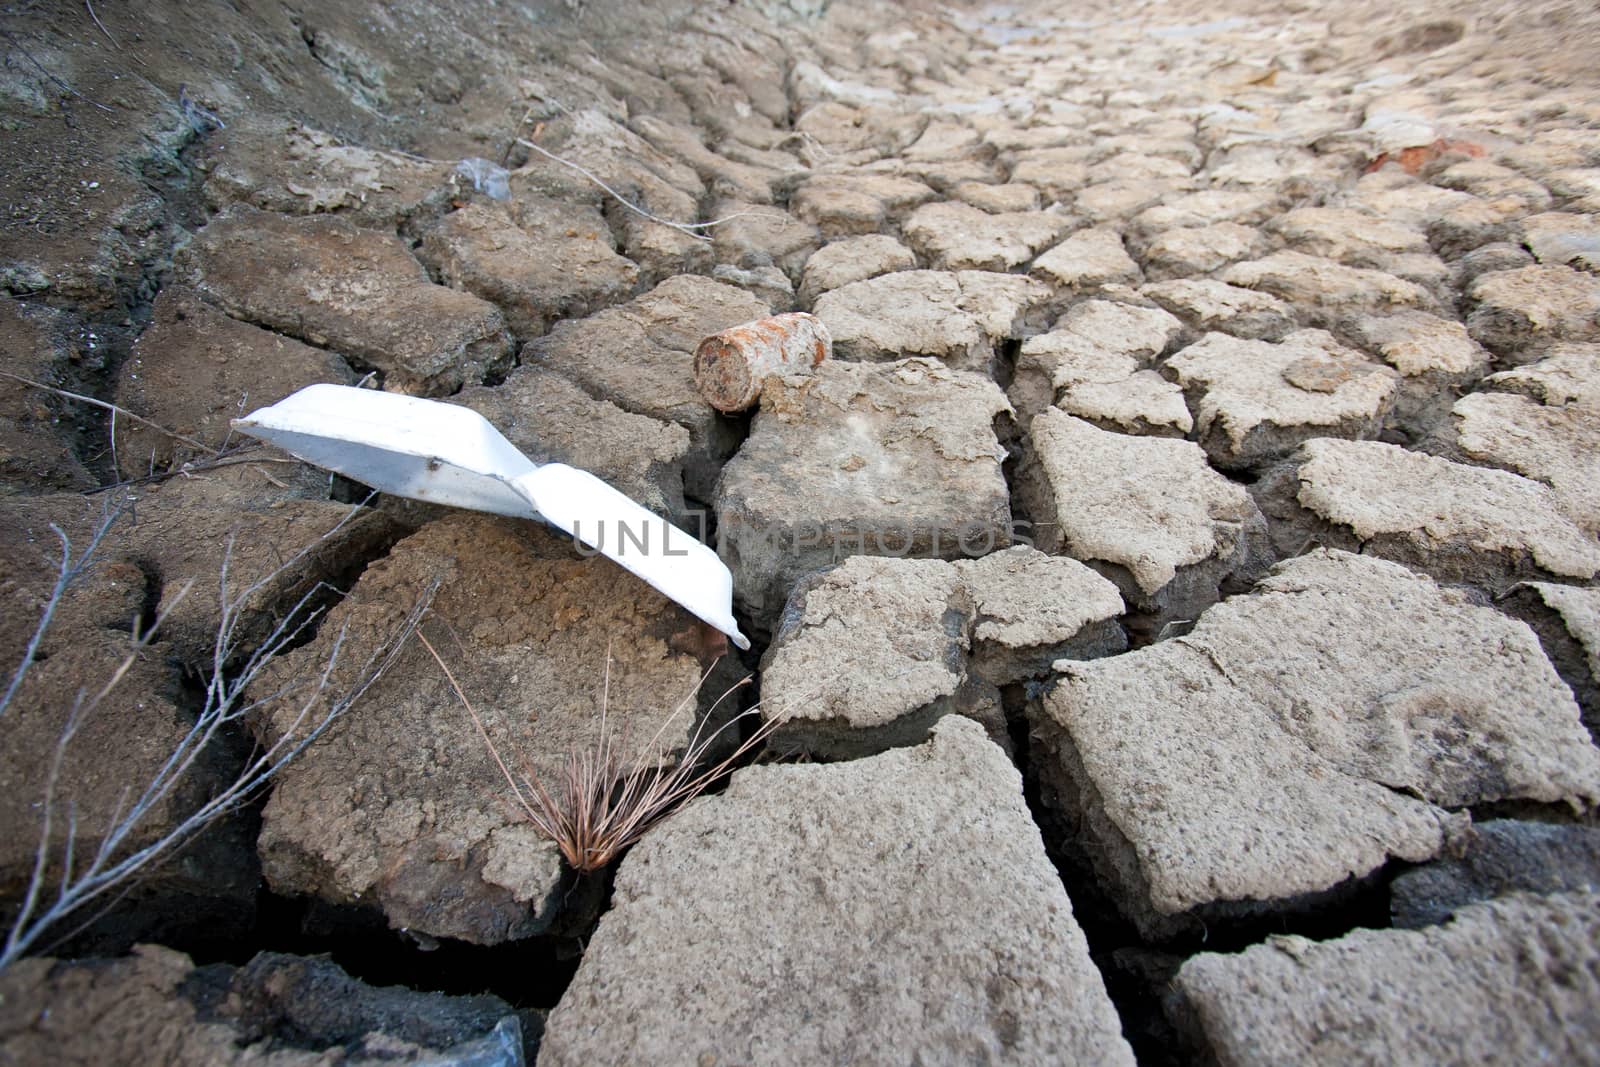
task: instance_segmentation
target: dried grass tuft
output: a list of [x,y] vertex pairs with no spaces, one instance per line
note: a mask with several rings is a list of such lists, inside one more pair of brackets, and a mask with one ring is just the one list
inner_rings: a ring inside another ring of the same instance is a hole
[[[578,872],[592,872],[608,866],[656,825],[728,773],[749,753],[765,741],[783,719],[775,716],[763,722],[727,756],[705,768],[701,765],[724,732],[749,716],[760,714],[756,706],[744,711],[708,734],[705,730],[706,717],[701,720],[681,757],[675,761],[661,740],[667,730],[692,703],[705,681],[705,675],[635,758],[624,757],[628,747],[625,736],[619,739],[607,726],[610,656],[608,651],[598,742],[570,749],[560,771],[549,780],[527,765],[520,774],[513,773],[448,665],[419,629],[415,635],[437,662],[458,699],[466,709],[512,793],[520,813],[544,836],[555,843],[567,864]],[[711,710],[752,679],[748,676],[720,696]]]

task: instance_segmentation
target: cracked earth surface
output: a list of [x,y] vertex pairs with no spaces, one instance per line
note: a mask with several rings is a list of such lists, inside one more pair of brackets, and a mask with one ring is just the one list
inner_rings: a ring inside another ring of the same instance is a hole
[[[682,750],[695,723],[667,717],[684,697],[700,720],[746,671],[778,727],[762,759],[654,830],[603,878],[578,878],[507,802],[489,752],[433,659],[416,644],[246,812],[216,829],[75,942],[0,973],[0,1058],[20,1062],[979,1063],[1593,1062],[1600,1032],[1600,466],[1600,18],[1579,4],[842,4],[503,5],[109,10],[31,4],[7,15],[0,243],[0,578],[6,670],[18,665],[53,581],[54,525],[82,545],[111,499],[124,505],[96,567],[62,604],[0,740],[0,901],[14,913],[32,868],[46,760],[78,690],[116,669],[132,617],[164,625],[66,761],[81,849],[94,849],[125,785],[158,767],[193,712],[219,618],[218,573],[279,573],[240,604],[242,650],[320,581],[338,588],[325,622],[270,666],[263,692],[317,674],[337,641],[376,647],[435,582],[425,633],[446,653],[491,736],[545,773],[608,723]],[[314,382],[356,383],[470,406],[533,458],[581,466],[709,541],[733,573],[736,611],[758,647],[741,663],[673,602],[536,525],[387,500],[230,437],[228,420]],[[702,336],[791,309],[822,319],[834,354],[810,374],[770,380],[751,414],[724,416],[696,391],[692,353]],[[243,758],[218,750],[140,832],[151,841]],[[294,731],[293,708],[269,701],[238,745]]]

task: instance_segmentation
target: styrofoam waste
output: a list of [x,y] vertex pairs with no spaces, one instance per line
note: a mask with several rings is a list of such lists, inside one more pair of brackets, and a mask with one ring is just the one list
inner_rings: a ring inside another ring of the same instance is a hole
[[236,430],[274,445],[307,462],[341,474],[383,492],[416,500],[516,517],[541,519],[608,557],[728,636],[741,650],[750,647],[732,615],[732,575],[713,550],[590,473],[559,463],[536,464],[518,450],[489,422],[471,409],[444,402],[347,386],[318,383],[232,422]]

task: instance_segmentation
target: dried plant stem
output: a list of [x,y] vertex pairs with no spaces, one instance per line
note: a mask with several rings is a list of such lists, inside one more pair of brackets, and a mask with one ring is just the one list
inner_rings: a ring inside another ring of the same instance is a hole
[[0,30],[0,35],[4,36],[24,57],[50,81],[66,92],[88,103],[95,108],[110,113],[114,113],[114,109],[92,99],[77,90],[51,72],[24,47],[14,34],[7,30]]
[[523,810],[531,813],[531,807],[519,788],[515,778],[502,759],[498,750],[490,738],[477,711],[466,697],[454,674],[424,634],[418,629],[416,636],[419,642],[424,646],[440,667],[450,685],[467,710],[480,736]]
[[546,149],[527,138],[517,137],[515,143],[538,153],[554,162],[567,167],[582,175],[618,201],[623,207],[648,220],[677,230],[697,240],[709,242],[711,238],[697,231],[712,228],[742,217],[751,216],[772,218],[781,220],[781,216],[745,210],[706,222],[692,223],[679,222],[658,216],[633,203],[591,171]]
[[180,441],[203,452],[214,455],[218,454],[218,450],[197,440],[162,426],[113,403],[38,382],[10,372],[0,371],[0,377],[8,378],[33,388],[48,392],[73,400],[101,408],[149,427],[172,439]]
[[120,46],[116,40],[105,26],[96,13],[91,0],[85,0],[85,6],[89,15],[95,24],[116,49],[120,50]]
[[[88,496],[138,485],[160,482],[180,477],[193,477],[208,471],[239,465],[251,465],[274,464],[298,466],[301,461],[291,458],[252,454],[263,450],[259,443],[251,441],[229,447],[212,459],[188,462],[180,466],[84,491],[83,495]],[[288,485],[262,472],[271,481],[283,489]]]

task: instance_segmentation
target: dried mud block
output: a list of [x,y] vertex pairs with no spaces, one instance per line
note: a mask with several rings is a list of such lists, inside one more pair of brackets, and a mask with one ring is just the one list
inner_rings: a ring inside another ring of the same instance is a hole
[[1030,433],[1031,446],[1017,474],[1017,499],[1031,521],[1034,543],[1043,550],[1080,559],[1113,580],[1131,607],[1164,620],[1193,619],[1219,596],[1224,583],[1250,582],[1266,563],[1266,524],[1249,493],[1208,466],[1203,450],[1192,442],[1114,433],[1051,408],[1034,419]]
[[1508,393],[1480,392],[1461,398],[1452,409],[1456,446],[1471,461],[1510,470],[1549,486],[1563,511],[1591,533],[1600,533],[1600,430],[1600,411],[1581,405],[1552,406],[1540,404],[1527,396]]
[[1059,240],[1075,221],[1065,215],[1034,210],[996,215],[963,203],[946,201],[920,206],[904,221],[902,229],[908,242],[924,256],[933,268],[945,270],[964,270],[968,269],[1006,271],[1032,260],[1040,251]]
[[1037,211],[1041,206],[1041,200],[1038,190],[1032,186],[1018,183],[994,185],[981,182],[963,182],[953,188],[950,193],[955,199],[994,214],[1004,214]]
[[895,238],[885,235],[866,235],[834,241],[813,253],[806,261],[798,295],[802,305],[810,306],[823,294],[846,285],[888,273],[916,269],[916,256]]
[[[0,228],[0,292],[70,310],[101,322],[115,322],[135,313],[154,292],[155,274],[182,236],[163,183],[186,169],[179,156],[193,131],[187,122],[177,121],[168,94],[152,85],[133,85],[97,62],[84,62],[65,41],[48,44],[38,35],[28,51],[69,77],[94,70],[97,92],[115,93],[121,104],[114,115],[100,112],[74,127],[54,120],[61,87],[51,79],[64,77],[34,64],[12,68],[6,78],[7,151],[6,196],[11,208]],[[24,97],[37,92],[38,110],[20,104],[18,89]]]
[[1156,204],[1181,192],[1193,183],[1186,181],[1156,180],[1136,178],[1131,180],[1111,180],[1092,182],[1077,191],[1072,200],[1072,212],[1089,225],[1119,228],[1127,220]]
[[1538,265],[1480,275],[1466,291],[1468,305],[1467,328],[1474,338],[1505,361],[1515,364],[1532,362],[1557,342],[1589,342],[1600,340],[1600,277],[1564,266]]
[[693,127],[671,123],[654,115],[646,114],[632,118],[630,127],[658,149],[685,162],[693,169],[712,193],[754,204],[772,204],[774,187],[782,182],[784,176],[774,169],[739,162],[722,156],[708,148]]
[[1074,305],[1046,332],[1023,340],[1007,395],[1016,409],[1018,424],[1025,429],[1034,416],[1052,403],[1064,389],[1081,384],[1122,382],[1151,364],[1182,333],[1182,323],[1165,311],[1107,299],[1091,299]]
[[1031,272],[1034,276],[1072,292],[1080,292],[1115,283],[1138,284],[1141,279],[1139,267],[1124,248],[1122,238],[1114,228],[1092,228],[1077,231],[1033,261]]
[[[598,742],[602,727],[624,737],[637,755],[701,678],[699,660],[671,649],[697,630],[696,620],[607,558],[577,558],[568,543],[534,525],[454,513],[423,527],[366,570],[350,595],[334,607],[312,643],[283,657],[264,677],[262,691],[321,672],[340,633],[347,649],[331,674],[327,694],[338,694],[359,678],[363,658],[390,639],[426,589],[440,583],[425,628],[508,762],[554,776],[570,748]],[[259,846],[265,876],[277,892],[377,907],[394,927],[491,945],[546,931],[561,911],[567,876],[555,847],[516,814],[503,779],[472,720],[428,652],[414,639],[357,703],[280,775],[264,814]],[[306,695],[292,694],[261,709],[255,729],[268,741],[289,732]],[[668,751],[686,744],[697,715],[679,715],[660,741]],[[607,714],[600,714],[610,652]]]
[[447,215],[424,231],[418,255],[446,284],[483,298],[499,308],[514,334],[523,341],[544,334],[555,321],[582,316],[631,296],[640,277],[637,266],[611,248],[611,231],[600,211],[547,198],[522,197],[508,209],[498,204],[470,204]]
[[387,387],[419,395],[444,395],[507,369],[512,359],[511,343],[499,310],[475,296],[431,283],[403,241],[393,235],[360,228],[337,216],[290,217],[235,205],[212,219],[178,255],[180,272],[201,295],[231,316],[343,354],[360,368],[370,367],[383,373]]
[[1521,219],[1522,239],[1539,263],[1549,265],[1562,265],[1592,272],[1600,271],[1600,222],[1594,215],[1565,212],[1544,212]]
[[935,721],[956,710],[970,687],[966,666],[974,614],[971,597],[954,565],[944,560],[856,557],[797,583],[762,666],[763,715],[783,719],[772,744],[827,759],[856,758],[889,748],[920,743]]
[[1062,390],[1055,403],[1057,408],[1102,428],[1124,433],[1183,438],[1194,429],[1194,421],[1181,387],[1151,370],[1139,370],[1125,378],[1109,382],[1089,381],[1071,383]]
[[711,217],[723,221],[710,231],[713,251],[718,262],[747,270],[774,268],[782,272],[791,284],[799,282],[808,259],[819,249],[823,239],[814,225],[778,207],[735,200],[722,200],[715,205]]
[[1318,154],[1306,146],[1265,143],[1239,143],[1220,145],[1208,154],[1206,164],[1198,177],[1213,186],[1224,189],[1241,189],[1287,202],[1321,201],[1341,190],[1349,181],[1346,163],[1336,156]]
[[940,560],[857,556],[801,580],[792,593],[762,669],[763,713],[784,720],[772,743],[825,759],[857,758],[888,748],[920,743],[934,723],[947,714],[962,714],[983,724],[993,740],[1010,749],[998,687],[1045,676],[1054,660],[1115,654],[1126,648],[1126,638],[1116,620],[1124,606],[1113,584],[1084,565],[1021,545],[974,560]]
[[1085,162],[1088,152],[1084,146],[1064,145],[1027,149],[1015,153],[1009,179],[1012,183],[1022,183],[1036,188],[1045,200],[1054,201],[1068,200],[1089,181],[1088,167]]
[[[38,635],[35,658],[4,712],[5,730],[0,735],[0,826],[0,894],[13,915],[34,872],[52,761],[59,749],[61,762],[51,821],[41,903],[52,901],[70,837],[74,871],[84,872],[105,847],[113,864],[169,835],[236,776],[238,767],[222,745],[201,750],[167,795],[154,800],[115,848],[110,841],[113,821],[126,813],[130,800],[161,773],[193,727],[194,710],[182,692],[179,648],[159,631],[149,647],[136,651],[131,635],[161,592],[127,537],[133,520],[125,514],[110,525],[85,570],[58,601],[48,627]],[[254,915],[256,884],[248,838],[240,826],[225,819],[185,850],[182,861],[156,866],[112,901],[92,905],[54,936],[70,934],[75,923],[87,924],[73,940],[74,950],[125,950],[128,937],[159,935],[193,936],[207,922],[250,923]],[[10,682],[43,618],[55,582],[63,546],[51,526],[67,534],[74,560],[88,554],[95,530],[106,520],[103,499],[57,494],[9,498],[0,510],[0,586],[8,607],[0,621],[0,672]]]
[[[155,302],[152,319],[120,369],[115,398],[119,405],[161,427],[219,450],[232,433],[230,420],[271,404],[308,385],[319,383],[351,384],[355,378],[345,361],[337,354],[231,318],[202,302],[193,291],[177,285],[163,290]],[[122,477],[137,478],[184,461],[202,458],[204,453],[147,425],[124,418],[117,421],[117,459]]]
[[1553,345],[1540,360],[1489,376],[1484,385],[1499,391],[1520,393],[1548,405],[1577,405],[1600,410],[1600,344],[1569,344]]
[[926,744],[840,764],[753,767],[736,773],[726,793],[696,801],[640,844],[620,866],[612,908],[600,923],[572,984],[548,1020],[539,1057],[545,1065],[627,1062],[687,1063],[761,1060],[781,1064],[873,1060],[891,1048],[923,1062],[984,1061],[1011,1064],[1093,1063],[1132,1065],[1132,1054],[1059,882],[1026,811],[1017,772],[976,725],[956,716],[942,721]]
[[1443,417],[1457,396],[1487,372],[1490,355],[1470,337],[1462,323],[1416,310],[1404,309],[1387,314],[1362,315],[1345,324],[1344,331],[1358,344],[1388,364],[1399,374],[1391,421],[1413,438],[1420,438]]
[[1334,327],[1342,315],[1397,307],[1436,308],[1436,299],[1423,287],[1384,271],[1347,266],[1332,260],[1293,251],[1283,251],[1262,259],[1233,264],[1220,273],[1219,280],[1238,287],[1263,291],[1286,301],[1313,326]]
[[1138,292],[1182,320],[1191,331],[1199,334],[1216,331],[1249,340],[1278,340],[1297,328],[1293,310],[1287,303],[1268,293],[1242,288],[1212,279],[1180,279],[1144,285]]
[[1522,578],[1588,579],[1600,572],[1600,543],[1565,513],[1550,487],[1509,472],[1464,465],[1383,443],[1321,439],[1308,442],[1291,461],[1295,471],[1283,487],[1258,485],[1266,509],[1299,544],[1309,537],[1402,562],[1444,580],[1501,586]]
[[1516,798],[1589,810],[1600,797],[1600,755],[1579,721],[1577,706],[1528,628],[1388,561],[1321,548],[1276,566],[1252,593],[1209,608],[1191,632],[1105,661],[1059,662],[1060,685],[1029,706],[1047,805],[1076,823],[1072,835],[1129,916],[1151,937],[1194,927],[1194,921],[1285,908],[1364,876],[1393,857],[1418,862],[1437,855],[1466,819],[1447,810]]
[[890,175],[852,173],[848,174],[822,174],[808,179],[795,190],[790,201],[790,209],[799,219],[816,226],[824,239],[881,233],[887,223],[920,204],[934,199],[937,194],[927,185],[914,179]]
[[1128,228],[1129,241],[1137,248],[1144,248],[1162,235],[1174,230],[1205,227],[1225,223],[1256,227],[1277,213],[1278,201],[1275,196],[1261,192],[1239,189],[1205,189],[1177,197],[1143,211],[1130,221]]
[[819,297],[813,310],[833,336],[836,356],[843,360],[888,361],[911,355],[936,357],[955,368],[989,374],[1001,342],[1025,332],[1029,318],[1049,296],[1044,286],[1021,276],[981,271],[955,272],[916,270],[895,272],[844,285]]
[[724,470],[717,492],[718,552],[734,574],[736,599],[759,631],[771,632],[797,578],[855,554],[950,558],[983,554],[1011,543],[1011,504],[1000,465],[1004,452],[994,432],[995,418],[1011,409],[994,383],[924,358],[879,365],[827,360],[811,376],[769,380],[747,441]]
[[1421,930],[1359,930],[1332,942],[1314,942],[1299,936],[1274,937],[1237,955],[1203,954],[1189,959],[1177,976],[1176,987],[1221,1061],[1245,1066],[1309,1061],[1462,1064],[1489,1062],[1592,1062],[1600,985],[1594,977],[1600,958],[1600,895],[1585,893],[1542,896],[1519,894],[1463,909],[1449,925]]
[[1391,406],[1398,376],[1389,368],[1343,346],[1323,330],[1303,330],[1290,334],[1280,343],[1245,340],[1214,332],[1166,360],[1164,370],[1184,389],[1195,412],[1198,439],[1214,463],[1226,469],[1250,468],[1281,458],[1312,437],[1370,438],[1377,435]]
[[290,121],[245,118],[230,121],[226,136],[216,139],[203,150],[205,176],[201,191],[212,210],[221,210],[239,201],[264,210],[295,215],[340,214],[363,226],[390,230],[419,216],[435,216],[449,210],[451,198],[469,191],[472,183],[456,175],[453,164],[341,143],[334,135]]
[[242,968],[218,963],[197,968],[185,954],[147,943],[123,958],[72,960],[38,957],[20,961],[0,979],[0,1056],[11,1062],[120,1063],[157,1062],[182,1067],[270,1064],[274,1067],[311,1067],[334,1060],[352,1067],[376,1067],[380,1064],[521,1064],[522,1024],[513,1006],[491,995],[456,996],[366,985],[329,960],[261,952]]
[[972,637],[971,668],[991,685],[1002,686],[1047,675],[1051,664],[1057,659],[1089,659],[1125,651],[1127,640],[1117,620],[1125,608],[1115,585],[1079,561],[1048,555],[1024,544],[979,558],[954,562],[971,595],[976,616]]
[[[570,111],[551,121],[539,139],[540,146],[590,171],[631,203],[659,219],[688,223],[700,221],[699,208],[708,191],[692,166],[661,151],[598,108]],[[712,246],[700,236],[631,211],[622,211],[615,216],[622,236],[622,254],[638,266],[645,285],[673,275],[709,270],[713,262]],[[582,198],[580,202],[592,203],[596,192],[566,168],[537,154],[511,178],[514,192],[523,182],[561,192],[560,200]]]
[[1154,281],[1208,274],[1240,260],[1253,258],[1265,252],[1265,243],[1259,231],[1233,222],[1219,222],[1207,226],[1176,228],[1160,235],[1143,250],[1141,256],[1146,277]]
[[1486,159],[1472,159],[1450,165],[1431,179],[1435,185],[1464,192],[1486,200],[1517,199],[1528,213],[1546,212],[1552,201],[1550,193],[1543,186],[1513,169]]
[[1406,256],[1432,256],[1432,250],[1424,233],[1407,225],[1367,213],[1346,208],[1306,207],[1290,211],[1272,220],[1266,227],[1301,252],[1334,260],[1352,266],[1366,266],[1403,274],[1394,267]]
[[391,519],[379,510],[326,500],[327,474],[265,461],[244,463],[154,482],[123,498],[56,496],[10,499],[6,508],[55,559],[60,557],[47,524],[56,522],[71,539],[75,554],[83,549],[109,509],[122,509],[97,557],[119,560],[139,572],[142,591],[135,606],[108,624],[127,631],[132,618],[150,610],[163,617],[161,632],[165,654],[192,668],[211,668],[222,615],[223,578],[232,616],[230,657],[248,653],[304,597],[382,552],[399,532]]
[[[155,778],[189,731],[192,719],[178,704],[178,677],[163,665],[159,646],[137,656],[118,684],[82,721],[65,750],[49,842],[50,858],[43,887],[46,902],[52,898],[71,819],[75,821],[73,866],[83,871],[108,839],[113,823],[126,809],[128,788],[140,791]],[[6,711],[6,728],[0,749],[0,817],[10,829],[0,850],[0,887],[8,901],[19,903],[32,873],[40,837],[50,763],[67,728],[80,690],[92,697],[121,671],[132,647],[128,633],[115,627],[56,623],[40,648],[40,660],[33,665]],[[204,753],[168,796],[155,803],[114,853],[114,863],[168,835],[231,779],[226,762],[213,753]],[[142,593],[142,577],[132,565],[122,564],[108,581]],[[22,657],[6,657],[7,679]],[[128,617],[114,621],[125,627],[137,616],[137,605]]]
[[1489,243],[1463,255],[1454,262],[1452,272],[1452,283],[1457,290],[1466,292],[1477,278],[1487,273],[1517,269],[1533,264],[1533,257],[1522,247],[1504,241]]
[[157,611],[167,616],[162,628],[172,651],[186,663],[209,666],[221,617],[222,582],[226,566],[227,595],[235,607],[233,638],[240,652],[262,638],[296,602],[383,552],[400,532],[392,519],[380,509],[334,502],[310,491],[308,483],[326,490],[326,476],[296,477],[297,467],[245,464],[193,478],[173,478],[144,489],[133,504],[123,533],[124,551],[158,584]]
[[711,278],[744,289],[769,305],[775,314],[793,310],[795,301],[794,285],[783,271],[773,266],[742,268],[726,264],[720,264],[712,269]]

